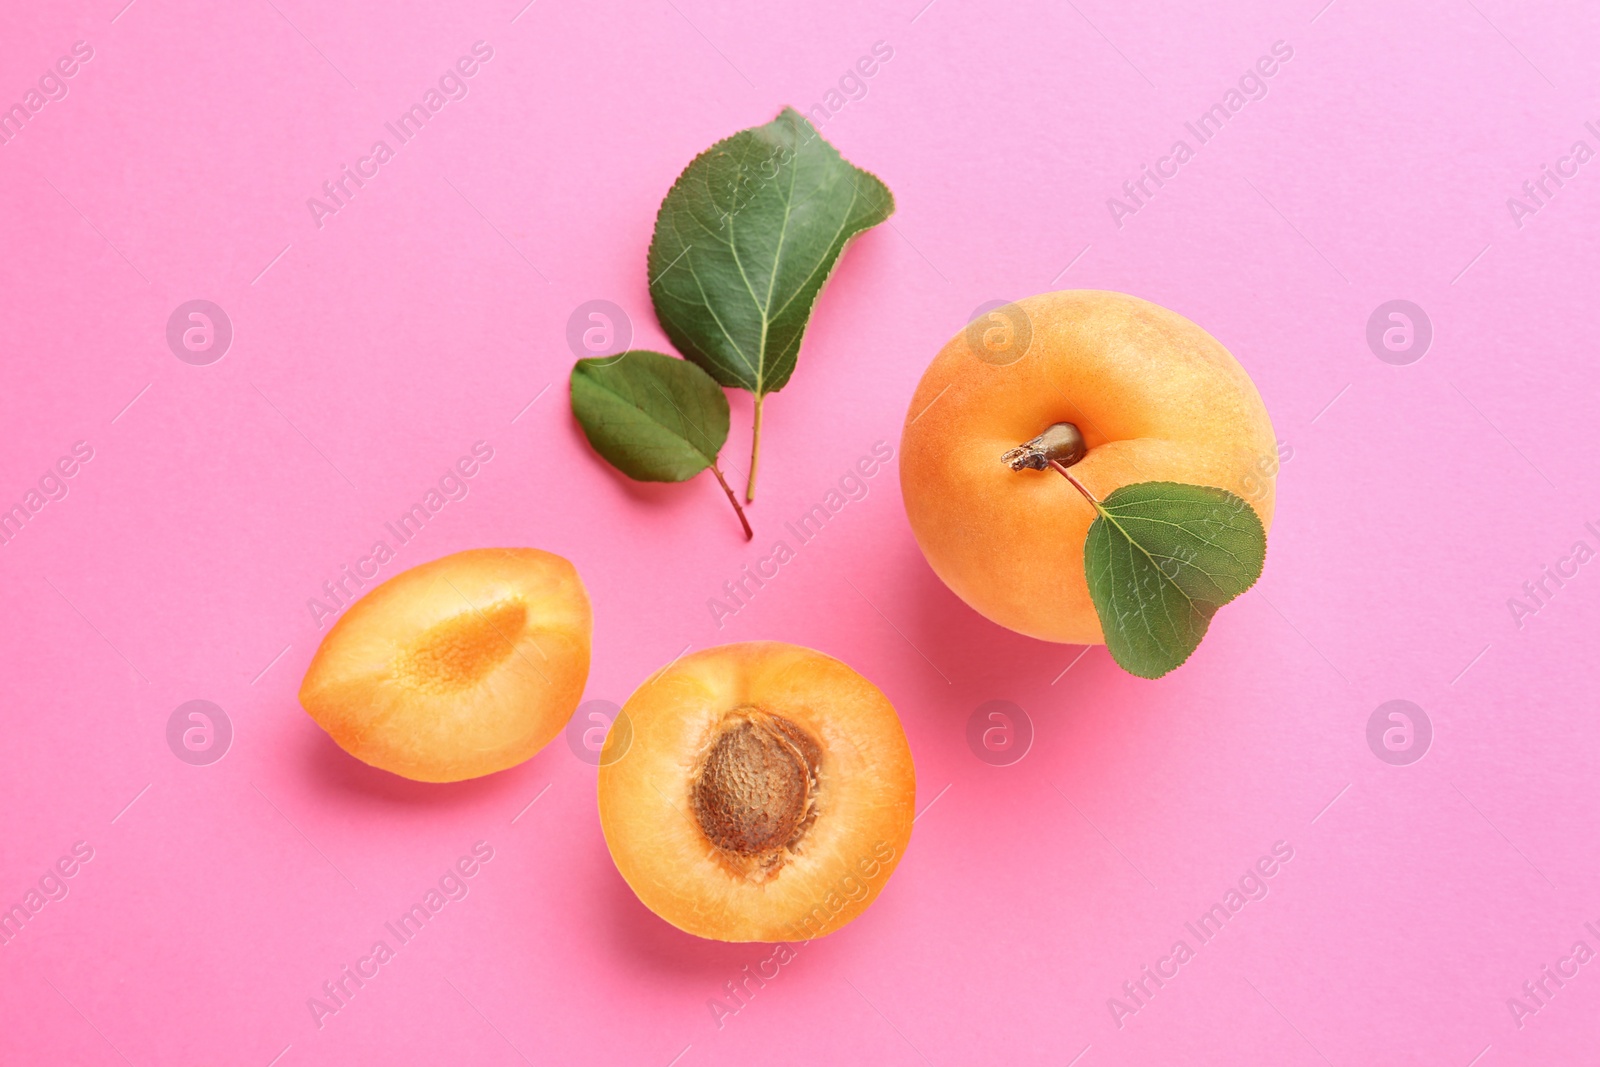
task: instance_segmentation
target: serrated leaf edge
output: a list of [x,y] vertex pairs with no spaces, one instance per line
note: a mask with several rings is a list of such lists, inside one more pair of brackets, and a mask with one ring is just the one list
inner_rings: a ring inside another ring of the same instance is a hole
[[[693,168],[705,158],[714,154],[742,135],[761,130],[787,115],[791,114],[800,122],[810,129],[814,136],[823,141],[837,154],[842,162],[853,171],[866,176],[876,183],[887,197],[887,207],[882,219],[856,229],[845,236],[837,254],[833,256],[826,273],[821,280],[806,312],[805,324],[800,330],[796,346],[796,361],[812,322],[817,305],[828,284],[852,243],[864,233],[892,217],[898,208],[892,189],[875,173],[857,165],[845,157],[832,143],[827,141],[811,122],[791,105],[785,105],[771,121],[736,131],[696,155],[682,170],[672,184],[657,210],[657,218],[667,202],[685,181]],[[683,350],[684,358],[707,372],[721,386],[741,389],[759,398],[781,390],[788,381],[787,377],[783,384],[773,389],[760,389],[743,381],[723,381],[718,374],[721,368],[712,369],[704,366],[695,353],[689,351],[674,338],[674,345]],[[655,279],[650,278],[650,264],[658,241],[654,225],[646,256],[647,289],[651,289],[655,281],[676,265],[677,260],[665,267]],[[860,188],[852,174],[851,182],[855,195],[859,195]],[[718,325],[731,344],[732,338],[718,319]],[[665,332],[672,333],[658,313],[657,318]],[[715,312],[707,301],[705,306],[715,319]],[[760,354],[763,367],[767,361],[765,351]],[[654,296],[652,288],[652,306],[654,306]],[[768,317],[765,325],[771,325]],[[763,349],[766,342],[763,337]]]
[[[1215,490],[1225,494],[1250,510],[1261,530],[1262,542],[1262,562],[1247,584],[1226,600],[1216,605],[1205,621],[1205,626],[1196,645],[1170,666],[1156,674],[1144,674],[1113,656],[1114,660],[1125,672],[1151,681],[1163,677],[1185,664],[1198,649],[1209,630],[1210,621],[1218,610],[1242,596],[1258,582],[1264,570],[1268,544],[1268,537],[1265,525],[1250,502],[1222,487],[1165,481],[1134,482],[1118,487],[1101,500],[1092,501],[1097,513],[1097,521],[1102,518],[1117,529],[1130,544],[1139,549],[1157,570],[1164,574],[1154,556],[1122,527],[1104,506],[1117,492],[1136,486],[1174,486]],[[1101,614],[1099,604],[1095,603],[1096,612],[1104,631],[1107,622]],[[1195,602],[1181,587],[1176,587],[1192,607]],[[1086,534],[1085,547],[1087,551],[1088,539]],[[1107,646],[1111,652],[1109,640]]]

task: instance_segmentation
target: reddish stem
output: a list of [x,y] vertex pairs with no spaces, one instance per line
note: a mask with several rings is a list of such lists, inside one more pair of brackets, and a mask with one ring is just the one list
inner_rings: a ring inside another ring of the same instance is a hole
[[753,540],[753,532],[744,511],[717,465],[713,463],[710,468],[723,489],[740,520],[747,541]]
[[1056,460],[1050,459],[1050,466],[1063,476],[1076,490],[1098,510],[1100,503],[1080,481],[1070,472],[1068,468]]

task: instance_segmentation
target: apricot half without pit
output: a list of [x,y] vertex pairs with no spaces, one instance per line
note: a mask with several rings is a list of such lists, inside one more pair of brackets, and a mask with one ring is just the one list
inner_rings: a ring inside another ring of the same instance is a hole
[[640,900],[656,914],[693,935],[725,941],[805,940],[831,932],[855,918],[876,898],[905,850],[914,820],[915,778],[911,755],[898,716],[884,694],[848,665],[816,651],[774,641],[717,646],[683,658],[658,672],[635,692],[622,709],[631,730],[612,729],[601,755],[599,806],[603,833],[618,869]]
[[1273,516],[1277,445],[1268,413],[1250,377],[1223,345],[1191,320],[1155,304],[1122,293],[1081,290],[1040,294],[991,311],[945,345],[922,377],[907,414],[900,454],[901,490],[912,531],[934,572],[971,607],[1002,626],[1046,641],[1101,644],[1105,636],[1085,578],[1084,544],[1097,512],[1048,462],[1055,459],[1098,500],[1133,482],[1173,482],[1226,489],[1250,504],[1268,530]]
[[412,779],[431,782],[459,781],[505,769],[527,760],[561,731],[581,699],[589,669],[592,619],[588,596],[574,565],[558,555],[530,548],[466,550],[407,570],[376,587],[349,608],[324,639],[307,670],[299,695],[303,707],[346,751],[369,764]]

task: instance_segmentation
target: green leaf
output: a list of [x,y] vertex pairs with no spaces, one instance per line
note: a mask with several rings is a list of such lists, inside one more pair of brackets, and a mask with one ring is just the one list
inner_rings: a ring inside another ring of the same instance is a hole
[[694,364],[656,352],[633,349],[618,356],[582,359],[573,368],[570,383],[572,409],[592,447],[606,460],[636,481],[684,482],[713,464],[729,433],[729,406],[726,395],[711,377]]
[[661,205],[648,258],[649,286],[657,317],[674,346],[726,386],[737,386],[760,396],[781,389],[789,380],[815,302],[850,238],[890,217],[894,209],[893,196],[879,178],[846,162],[800,113],[786,107],[772,123],[736,133],[699,155],[681,174]]
[[1261,574],[1266,548],[1265,533],[1258,515],[1245,500],[1223,489],[1167,482],[1145,482],[1120,487],[1095,505],[1099,513],[1090,528],[1084,547],[1085,572],[1111,655],[1126,671],[1144,678],[1158,678],[1185,662],[1204,636],[1215,611],[1250,588]]

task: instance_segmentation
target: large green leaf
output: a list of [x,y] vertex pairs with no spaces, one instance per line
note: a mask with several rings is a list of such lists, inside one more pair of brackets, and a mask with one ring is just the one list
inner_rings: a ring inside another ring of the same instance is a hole
[[1084,548],[1085,572],[1111,655],[1126,671],[1145,678],[1158,678],[1182,664],[1200,643],[1216,610],[1249,589],[1261,574],[1266,548],[1264,527],[1255,511],[1243,499],[1223,489],[1167,482],[1144,482],[1121,487],[1096,504],[1098,514],[1089,531]]
[[759,397],[782,388],[791,375],[814,304],[850,238],[888,218],[894,210],[893,195],[877,177],[848,163],[797,111],[786,107],[773,122],[737,133],[700,154],[681,174],[662,203],[648,257],[649,286],[657,317],[675,346],[724,385],[741,387]]
[[729,432],[729,405],[725,393],[708,374],[692,363],[652,351],[634,350],[615,356],[579,360],[573,369],[570,382],[572,409],[592,447],[610,463],[635,480],[671,482],[685,481],[713,464]]

